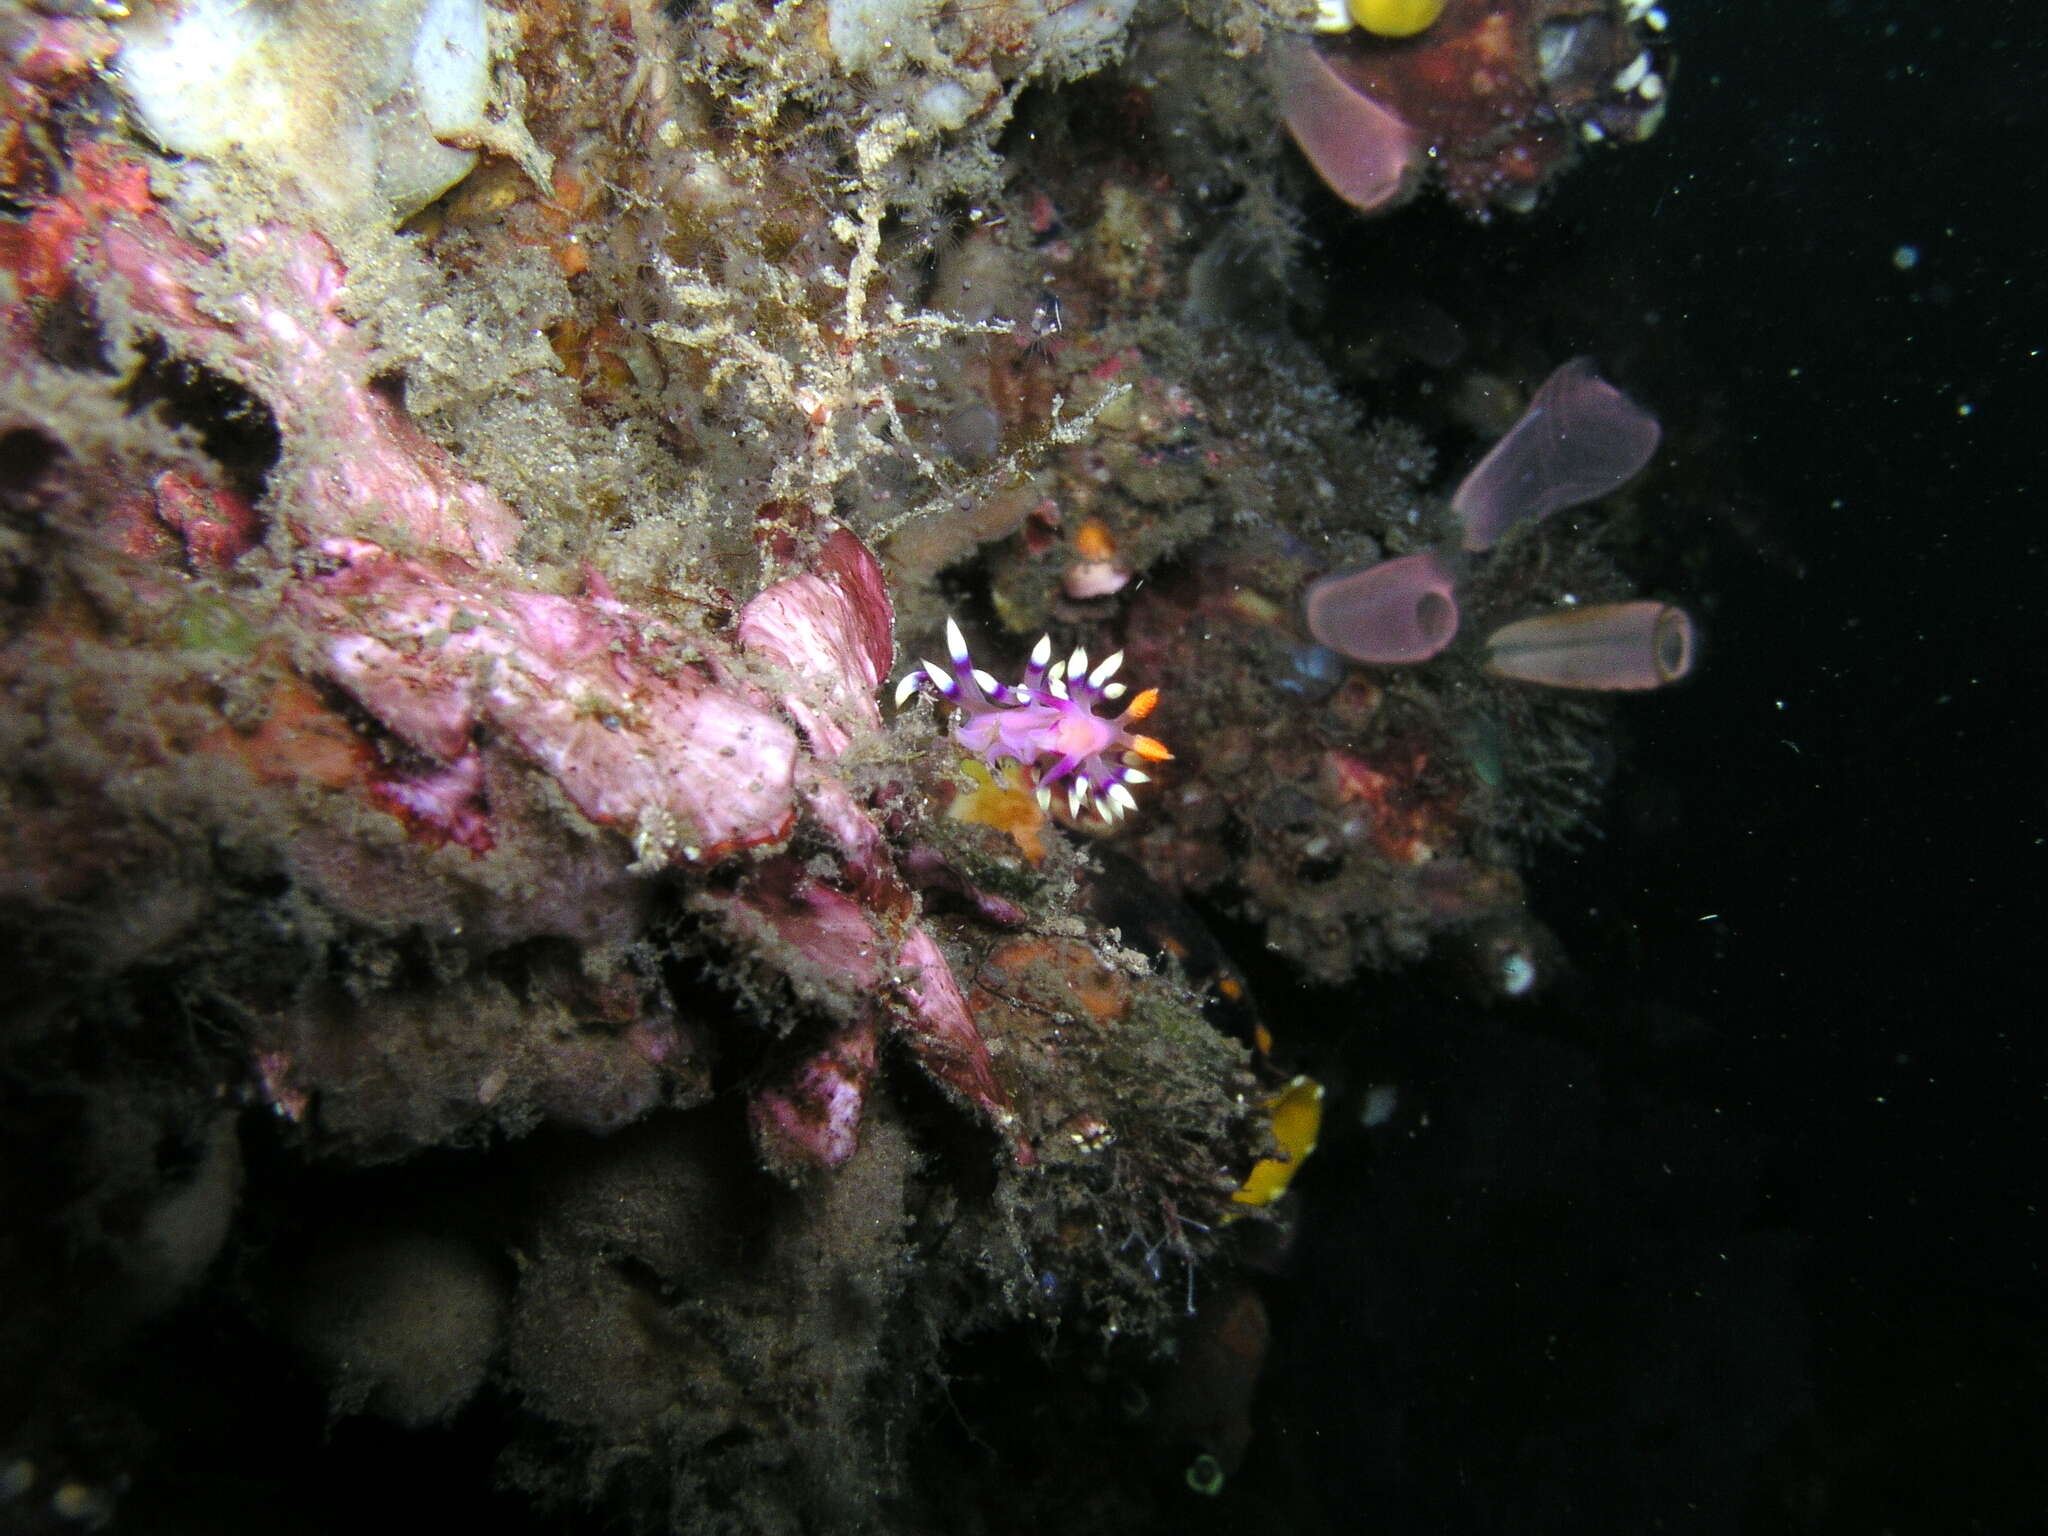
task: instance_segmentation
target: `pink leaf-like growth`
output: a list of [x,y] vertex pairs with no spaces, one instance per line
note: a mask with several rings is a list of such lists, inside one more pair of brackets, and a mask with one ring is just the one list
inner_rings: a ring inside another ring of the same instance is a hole
[[1423,662],[1440,653],[1454,638],[1460,618],[1454,592],[1455,574],[1448,561],[1432,549],[1354,571],[1322,578],[1309,586],[1304,601],[1307,625],[1316,641],[1355,660],[1377,665],[1403,665]]
[[613,602],[540,593],[451,560],[440,567],[399,557],[364,541],[326,540],[319,548],[324,568],[287,592],[287,602],[323,638],[321,670],[397,737],[440,763],[453,764],[469,752],[477,724],[486,722],[557,783],[571,803],[591,821],[634,831],[659,812],[673,828],[673,851],[686,861],[707,860],[786,836],[795,819],[796,735],[759,697],[752,697],[705,664],[685,664],[687,648],[652,617]]
[[1653,689],[1684,677],[1692,667],[1695,649],[1694,626],[1682,609],[1653,601],[1635,601],[1567,609],[1507,625],[1487,638],[1488,668],[1498,675],[1555,687],[1605,691]]
[[429,441],[390,401],[368,387],[372,361],[339,309],[344,286],[341,268],[324,240],[312,233],[265,226],[243,231],[230,254],[238,270],[267,272],[267,285],[234,298],[237,324],[225,327],[201,314],[191,298],[224,264],[180,239],[152,209],[130,218],[112,218],[99,228],[98,260],[126,283],[138,317],[159,322],[185,346],[263,398],[281,432],[304,452],[302,460],[288,456],[273,486],[273,499],[290,510],[302,539],[352,535],[406,542],[495,564],[507,560],[520,532],[518,516],[488,489],[466,477],[446,451]]
[[1522,417],[1465,478],[1453,496],[1452,508],[1463,526],[1463,547],[1470,552],[1490,549],[1512,526],[1605,496],[1629,480],[1649,462],[1661,433],[1656,418],[1595,374],[1592,359],[1580,356],[1559,367],[1538,390]]
[[816,560],[817,569],[776,583],[745,604],[738,620],[738,635],[743,648],[783,666],[801,687],[782,693],[781,701],[819,756],[829,758],[842,753],[856,732],[879,730],[882,721],[873,695],[893,659],[893,610],[878,563],[859,540],[842,528],[828,537]]
[[1318,174],[1339,198],[1366,212],[1376,211],[1396,202],[1415,181],[1426,144],[1409,124],[1344,78],[1313,45],[1293,39],[1279,39],[1273,49],[1272,78],[1281,112],[1292,137]]
[[485,794],[486,767],[481,753],[473,749],[449,765],[434,764],[410,771],[393,768],[372,783],[370,793],[377,802],[400,817],[424,842],[451,842],[479,855],[497,846],[489,818]]
[[[777,941],[801,956],[786,967],[797,988],[841,1014],[844,1023],[824,1049],[802,1062],[782,1084],[763,1092],[752,1117],[762,1155],[785,1171],[804,1165],[836,1167],[856,1148],[872,1061],[872,1037],[887,1029],[903,1039],[931,1078],[1002,1131],[1014,1126],[1016,1117],[949,965],[928,932],[815,879],[802,862],[786,855],[763,862],[733,893],[709,893],[707,901],[724,912],[728,928],[758,945]],[[1020,1166],[1034,1160],[1028,1144],[1017,1138],[1012,1150]]]
[[[906,936],[897,960],[904,974],[899,990],[908,1008],[908,1026],[920,1064],[934,1079],[965,1102],[986,1114],[1001,1129],[1010,1129],[1017,1123],[1007,1095],[994,1076],[992,1059],[953,972],[937,944],[922,927],[912,927]],[[1018,1139],[1013,1150],[1020,1166],[1034,1161],[1027,1144]]]

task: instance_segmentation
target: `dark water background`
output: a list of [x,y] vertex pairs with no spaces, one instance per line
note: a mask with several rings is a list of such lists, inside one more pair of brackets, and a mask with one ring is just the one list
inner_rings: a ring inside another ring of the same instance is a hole
[[1279,1288],[1280,1348],[1267,1399],[1277,1424],[1258,1477],[1313,1485],[1320,1514],[1376,1531],[2027,1531],[2048,1529],[2048,1320],[2043,1285],[2044,1052],[2042,446],[2048,437],[2048,289],[2041,258],[2048,92],[2040,14],[2017,6],[1680,4],[1671,8],[1680,61],[1673,115],[1652,145],[1584,167],[1538,218],[1445,244],[1452,279],[1549,308],[1556,356],[1636,345],[1627,369],[1708,481],[1646,585],[1696,605],[1709,637],[1701,675],[1632,713],[1605,840],[1537,869],[1534,904],[1561,932],[1573,971],[1541,1004],[1509,1016],[1385,987],[1314,1004],[1396,1021],[1322,1065],[1337,1079],[1398,1081],[1417,1126],[1334,1139],[1304,1181],[1312,1212],[1301,1271]]

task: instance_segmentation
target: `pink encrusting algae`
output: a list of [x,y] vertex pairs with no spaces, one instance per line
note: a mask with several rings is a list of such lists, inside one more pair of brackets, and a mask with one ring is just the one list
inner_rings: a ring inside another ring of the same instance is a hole
[[1038,640],[1020,682],[1008,687],[975,666],[957,623],[948,619],[946,632],[951,664],[926,661],[898,682],[897,703],[905,702],[922,681],[962,711],[952,730],[959,744],[992,767],[1007,758],[1036,771],[1036,795],[1042,807],[1051,809],[1054,786],[1066,780],[1067,814],[1077,818],[1090,809],[1110,823],[1137,807],[1128,785],[1150,780],[1138,763],[1170,760],[1172,755],[1158,740],[1127,729],[1150,714],[1157,701],[1156,688],[1137,694],[1119,717],[1096,715],[1094,705],[1123,697],[1126,686],[1112,680],[1124,657],[1119,651],[1090,669],[1084,649],[1055,663],[1049,635]]
[[[599,581],[577,596],[538,590],[508,557],[522,532],[519,516],[364,382],[371,369],[360,336],[337,308],[345,273],[324,239],[278,227],[247,230],[226,252],[210,253],[177,236],[119,153],[88,145],[73,193],[39,211],[25,241],[59,274],[101,265],[126,284],[133,318],[182,353],[195,352],[269,403],[296,467],[278,504],[296,563],[279,584],[277,611],[302,650],[306,671],[359,708],[390,758],[356,786],[430,848],[453,844],[482,859],[498,842],[489,777],[518,763],[546,778],[568,808],[632,841],[635,872],[716,866],[740,851],[782,844],[809,811],[853,897],[833,890],[788,856],[768,855],[712,900],[734,937],[766,947],[785,942],[809,955],[855,1030],[897,1032],[938,1083],[999,1128],[1015,1119],[940,948],[917,924],[912,896],[869,810],[827,767],[853,736],[880,723],[871,695],[893,650],[893,609],[876,559],[849,531],[823,528],[805,569],[763,589],[741,609],[731,642],[615,600]],[[864,1077],[840,1072],[816,1136],[796,1136],[778,1108],[815,1100],[827,1079],[814,1063],[754,1119],[777,1166],[842,1161],[856,1143]],[[214,319],[197,302],[236,260],[270,261],[276,282]],[[765,665],[776,694],[749,680]],[[189,544],[197,513],[181,518]]]

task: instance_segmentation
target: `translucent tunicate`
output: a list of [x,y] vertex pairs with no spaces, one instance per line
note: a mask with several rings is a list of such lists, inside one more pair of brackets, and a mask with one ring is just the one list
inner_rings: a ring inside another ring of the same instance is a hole
[[1455,636],[1459,620],[1452,567],[1434,549],[1319,580],[1309,587],[1303,601],[1308,628],[1317,642],[1361,662],[1379,665],[1402,665],[1422,662],[1440,653]]
[[1459,485],[1451,504],[1463,527],[1464,549],[1475,552],[1491,548],[1511,527],[1608,494],[1632,478],[1652,457],[1661,435],[1656,418],[1594,373],[1592,359],[1580,356],[1559,367],[1539,389],[1521,418]]
[[1283,117],[1295,142],[1330,189],[1352,206],[1369,212],[1387,206],[1401,195],[1424,150],[1421,138],[1402,118],[1347,82],[1312,45],[1282,39],[1272,49],[1274,86]]
[[1487,666],[1495,674],[1555,687],[1605,691],[1654,689],[1684,677],[1692,668],[1695,646],[1693,622],[1683,610],[1653,600],[1572,608],[1510,624],[1487,638]]

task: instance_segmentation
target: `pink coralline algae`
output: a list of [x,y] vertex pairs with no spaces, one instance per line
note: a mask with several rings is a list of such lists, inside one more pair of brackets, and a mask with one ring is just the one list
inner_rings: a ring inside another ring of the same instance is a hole
[[1113,679],[1124,658],[1120,651],[1090,669],[1085,650],[1053,662],[1050,637],[1041,637],[1018,684],[1007,686],[975,667],[958,625],[949,619],[946,632],[951,664],[926,661],[898,682],[897,701],[902,704],[923,683],[961,711],[952,728],[958,744],[992,767],[1006,759],[1035,770],[1039,805],[1050,810],[1055,786],[1065,781],[1067,814],[1076,818],[1089,811],[1111,823],[1137,807],[1128,785],[1147,782],[1150,776],[1138,764],[1169,760],[1172,754],[1158,741],[1128,728],[1150,714],[1158,699],[1155,688],[1137,694],[1119,717],[1096,715],[1095,705],[1123,697],[1126,687]]
[[1636,691],[1656,688],[1681,679],[1691,671],[1695,646],[1692,621],[1683,610],[1653,600],[1575,607],[1519,621],[1497,630],[1486,640],[1488,669],[1496,674],[1547,686],[1603,691]]
[[801,727],[813,751],[823,758],[840,755],[856,733],[879,729],[882,721],[873,696],[892,660],[893,609],[879,568],[853,535],[841,529],[825,540],[815,559],[817,570],[786,579],[757,595],[742,609],[737,628],[741,645],[750,653],[786,667],[795,686],[779,693],[779,701]]
[[[839,1166],[855,1151],[877,1040],[887,1030],[902,1033],[929,1076],[959,1100],[1005,1131],[1017,1120],[946,958],[928,932],[910,918],[910,895],[891,869],[871,869],[867,888],[852,895],[814,873],[806,862],[784,855],[767,861],[749,875],[736,892],[707,892],[704,904],[723,915],[733,936],[758,948],[780,943],[793,953],[785,968],[797,991],[845,1018],[828,1041],[777,1084],[758,1091],[749,1112],[758,1147],[771,1166],[786,1170]],[[1035,1161],[1029,1146],[1018,1140],[1012,1148],[1019,1165]]]
[[1634,477],[1653,457],[1661,434],[1656,418],[1596,374],[1592,359],[1579,356],[1560,366],[1545,380],[1516,424],[1461,482],[1452,500],[1467,551],[1488,550],[1512,527],[1609,494]]
[[870,1020],[857,1020],[841,1027],[824,1048],[798,1067],[785,1085],[759,1090],[749,1103],[749,1116],[756,1142],[775,1163],[838,1167],[858,1150],[859,1128],[877,1057],[878,1033]]
[[[519,516],[369,387],[370,357],[339,308],[345,273],[319,236],[280,228],[249,229],[218,254],[189,243],[156,209],[145,170],[113,149],[87,144],[75,158],[73,188],[10,231],[0,253],[25,289],[56,294],[76,279],[122,283],[134,323],[268,403],[287,449],[273,489],[289,557],[277,609],[306,669],[361,710],[379,751],[338,757],[319,777],[398,817],[422,843],[487,855],[499,830],[490,788],[503,771],[537,772],[585,820],[631,839],[634,872],[714,865],[741,850],[782,845],[807,813],[829,853],[803,860],[774,852],[698,900],[837,1020],[832,1040],[782,1087],[764,1088],[753,1122],[774,1165],[836,1165],[852,1154],[876,1039],[891,1031],[959,1102],[1001,1128],[1015,1120],[943,951],[918,921],[916,901],[868,807],[827,766],[859,734],[880,727],[873,694],[893,653],[893,615],[879,565],[851,533],[823,528],[797,570],[743,606],[733,640],[618,602],[600,580],[575,596],[540,589],[510,558],[521,532]],[[160,484],[150,516],[208,566],[229,565],[253,540],[232,503]],[[1104,722],[1054,733],[1091,754],[1141,741]],[[240,295],[225,306],[200,301],[226,287]],[[260,288],[236,279],[252,269],[267,274]],[[1049,710],[1057,678],[1043,677]]]
[[329,539],[317,543],[310,575],[288,593],[288,602],[323,636],[319,668],[404,744],[446,766],[471,754],[479,726],[489,725],[553,778],[586,818],[656,839],[660,856],[695,863],[784,837],[794,820],[797,739],[765,697],[734,684],[730,662],[685,661],[692,649],[664,625],[613,601],[533,592],[470,567],[403,558],[365,540]]
[[1456,573],[1451,563],[1432,549],[1355,571],[1322,578],[1309,587],[1303,602],[1308,629],[1317,642],[1357,661],[1384,666],[1417,664],[1437,655],[1454,639],[1460,618],[1455,596]]

